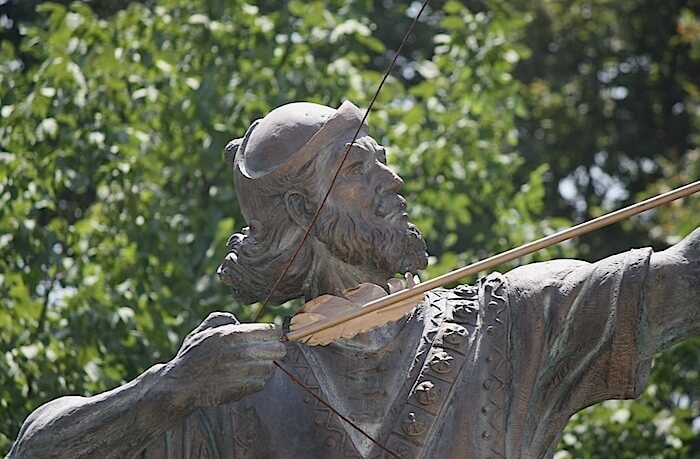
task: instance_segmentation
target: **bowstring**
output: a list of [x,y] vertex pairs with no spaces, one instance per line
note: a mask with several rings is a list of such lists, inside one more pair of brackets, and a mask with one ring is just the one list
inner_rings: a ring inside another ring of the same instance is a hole
[[[354,144],[378,97],[380,92],[396,62],[408,38],[414,30],[415,26],[430,0],[424,0],[420,9],[414,18],[384,74],[351,140],[348,144],[341,161],[321,202],[313,216],[299,244],[262,304],[255,317],[255,323],[259,320],[269,303],[275,291],[297,257],[310,234],[336,182]],[[380,448],[396,458],[400,459],[399,455],[370,435],[347,417],[343,415],[325,400],[316,394],[300,380],[278,362],[272,362],[294,383],[301,387],[320,403],[349,425],[371,441]]]
[[310,395],[320,403],[330,410],[340,418],[351,426],[386,452],[392,455],[397,459],[401,459],[399,455],[395,452],[376,440],[350,419],[340,413],[326,401],[315,393],[306,385],[292,373],[277,362],[275,360],[274,364],[281,370],[296,384],[302,387]]
[[424,0],[420,9],[414,18],[384,74],[353,136],[352,140],[348,144],[341,161],[321,202],[313,216],[300,242],[297,246],[292,256],[279,276],[263,302],[254,319],[254,323],[258,321],[269,304],[273,295],[284,277],[297,257],[310,234],[324,206],[328,199],[353,146],[379,95],[381,90],[396,62],[408,38],[412,32],[421,15],[428,4],[430,0]]

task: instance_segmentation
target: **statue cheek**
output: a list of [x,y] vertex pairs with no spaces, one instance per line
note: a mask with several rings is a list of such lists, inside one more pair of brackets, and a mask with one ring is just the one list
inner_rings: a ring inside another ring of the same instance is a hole
[[373,197],[366,186],[360,183],[354,183],[350,184],[345,184],[337,189],[337,193],[334,193],[334,201],[342,205],[346,208],[362,208],[370,206],[373,199]]

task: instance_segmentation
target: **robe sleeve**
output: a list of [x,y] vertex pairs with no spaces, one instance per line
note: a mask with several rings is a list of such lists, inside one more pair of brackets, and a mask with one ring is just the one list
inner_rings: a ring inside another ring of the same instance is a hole
[[633,398],[640,394],[648,376],[651,360],[640,352],[639,342],[645,315],[643,289],[649,268],[651,249],[639,249],[610,257],[593,264],[575,260],[560,260],[534,264],[515,269],[507,274],[511,311],[510,338],[511,374],[515,392],[512,407],[540,429],[563,425],[570,416],[580,409],[606,399]]
[[212,459],[229,458],[233,459],[253,457],[258,432],[262,430],[260,423],[253,409],[241,406],[236,402],[226,405],[199,408],[145,448],[137,458],[142,459],[198,459],[203,458]]

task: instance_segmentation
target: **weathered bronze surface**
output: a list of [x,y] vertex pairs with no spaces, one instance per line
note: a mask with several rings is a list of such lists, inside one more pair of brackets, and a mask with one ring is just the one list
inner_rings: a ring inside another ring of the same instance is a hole
[[[571,259],[528,265],[504,274],[493,273],[472,286],[433,290],[407,318],[324,348],[277,342],[282,332],[270,324],[239,324],[231,314],[213,313],[186,338],[175,359],[156,366],[126,385],[93,397],[64,397],[45,404],[28,417],[9,457],[239,457],[274,458],[383,457],[384,452],[303,391],[271,364],[278,359],[318,395],[402,457],[535,458],[551,456],[568,418],[580,409],[606,399],[636,397],[643,389],[654,354],[676,342],[700,333],[700,229],[663,253],[640,248],[591,264]],[[219,275],[241,302],[262,301],[304,233],[361,118],[361,112],[347,101],[337,110],[305,102],[283,106],[252,125],[243,138],[230,142],[225,154],[233,169],[238,198],[249,227],[232,236]],[[274,297],[274,301],[339,293],[366,281],[385,286],[389,276],[426,266],[425,243],[407,217],[405,200],[398,194],[402,180],[387,167],[384,149],[363,129],[307,243]]]

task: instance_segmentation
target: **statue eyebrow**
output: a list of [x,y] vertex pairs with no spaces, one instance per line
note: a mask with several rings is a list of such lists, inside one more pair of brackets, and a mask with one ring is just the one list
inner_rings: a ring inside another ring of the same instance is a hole
[[350,147],[348,146],[356,147],[360,149],[369,153],[371,153],[373,152],[363,145],[357,142],[352,142],[354,143],[347,143],[345,144],[345,148]]
[[345,148],[349,147],[351,144],[353,148],[358,148],[367,154],[370,158],[374,159],[378,159],[382,162],[386,163],[386,149],[383,147],[378,145],[378,148],[374,149],[370,149],[361,144],[357,142],[353,142],[352,144],[348,143],[345,144]]
[[354,157],[352,161],[356,161],[361,158],[364,161],[370,158],[374,158],[375,156],[374,152],[362,145],[356,142],[352,143],[353,144],[347,143],[345,144],[345,148],[352,146],[352,150],[358,149],[364,153],[362,154],[351,152],[351,156]]

